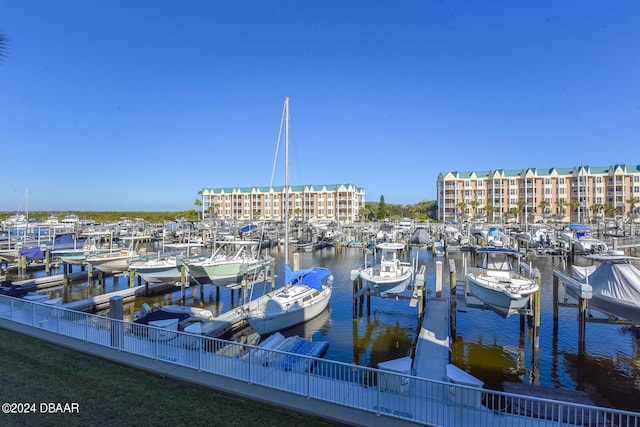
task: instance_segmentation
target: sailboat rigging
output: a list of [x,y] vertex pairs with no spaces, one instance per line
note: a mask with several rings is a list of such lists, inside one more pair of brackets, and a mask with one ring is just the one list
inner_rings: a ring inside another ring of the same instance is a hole
[[332,293],[333,276],[330,270],[323,268],[311,268],[292,271],[289,265],[288,255],[289,237],[289,212],[290,208],[288,174],[289,116],[289,98],[285,97],[284,113],[285,147],[285,174],[284,197],[285,240],[284,249],[284,285],[268,293],[266,299],[261,299],[259,303],[249,304],[246,315],[249,323],[254,330],[260,334],[264,335],[294,326],[312,319],[324,311],[328,304]]

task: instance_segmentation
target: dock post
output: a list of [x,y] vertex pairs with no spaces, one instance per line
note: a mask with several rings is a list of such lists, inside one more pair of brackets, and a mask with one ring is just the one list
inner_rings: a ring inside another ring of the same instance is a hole
[[248,293],[248,287],[247,274],[246,272],[243,274],[242,281],[243,297],[242,304],[246,304],[247,303]]
[[184,264],[183,264],[181,268],[180,284],[183,286],[186,284],[186,268]]
[[293,254],[293,270],[295,271],[300,269],[300,266],[299,253],[297,252]]
[[534,341],[533,343],[536,350],[539,348],[540,321],[541,313],[540,315],[541,295],[541,277],[539,274],[536,279],[538,285],[538,289],[534,295],[534,308],[533,306],[534,314],[533,312],[534,318]]
[[50,271],[51,266],[50,259],[50,250],[49,248],[45,246],[45,267],[46,275],[49,276],[51,272]]
[[559,294],[559,281],[558,277],[554,274],[552,283],[553,305],[553,326],[554,336],[557,336],[558,328],[559,306],[558,307],[559,301],[558,302]]
[[352,319],[356,319],[357,318],[357,314],[358,298],[356,298],[356,295],[359,290],[360,286],[359,285],[361,280],[359,275],[358,277],[357,277],[353,280],[352,287],[352,291],[353,295],[352,300]]
[[449,302],[450,308],[450,325],[451,337],[454,341],[456,338],[456,327],[457,321],[456,317],[457,307],[456,295],[457,289],[457,274],[454,260],[450,260],[449,264],[450,272]]
[[181,283],[180,289],[181,291],[181,301],[183,301],[183,303],[186,299],[186,285],[185,283]]
[[123,304],[124,300],[121,295],[110,297],[109,310],[110,324],[110,328],[111,346],[118,349],[122,348],[123,338],[123,322],[124,308]]
[[272,261],[270,265],[271,281],[271,290],[274,291],[275,289],[275,261]]
[[24,275],[26,272],[27,265],[27,261],[26,257],[21,255],[20,257],[19,255],[19,260],[18,265],[19,275]]
[[443,270],[442,261],[437,261],[436,264],[436,298],[441,298],[442,296],[442,292]]
[[134,287],[135,283],[135,277],[136,275],[134,271],[129,270],[129,288],[130,288]]
[[586,321],[586,313],[587,299],[579,297],[578,308],[579,312],[578,317],[578,358],[583,359],[585,355],[585,351]]

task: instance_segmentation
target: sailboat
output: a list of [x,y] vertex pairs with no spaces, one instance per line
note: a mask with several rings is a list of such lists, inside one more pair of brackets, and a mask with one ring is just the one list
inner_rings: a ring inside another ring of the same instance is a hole
[[315,318],[323,312],[328,305],[332,292],[333,276],[330,270],[323,268],[311,268],[292,271],[288,263],[289,234],[289,196],[288,173],[289,115],[289,100],[286,96],[284,106],[285,128],[285,206],[284,213],[285,225],[284,264],[285,276],[284,285],[270,292],[265,299],[253,300],[247,307],[247,320],[251,327],[261,335],[264,335],[294,326]]

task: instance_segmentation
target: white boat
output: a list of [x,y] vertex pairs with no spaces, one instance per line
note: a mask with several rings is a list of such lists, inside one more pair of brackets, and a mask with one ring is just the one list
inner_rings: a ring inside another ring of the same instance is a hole
[[433,253],[436,257],[441,257],[445,256],[446,251],[442,240],[438,239],[437,239],[433,241],[432,251]]
[[180,282],[182,278],[183,255],[171,255],[158,258],[133,261],[128,265],[128,269],[136,273],[144,280],[148,283],[161,283]]
[[504,248],[484,247],[478,249],[478,253],[483,254],[483,263],[481,267],[472,267],[467,269],[466,279],[469,290],[479,299],[499,313],[506,317],[525,307],[531,295],[540,288],[534,279],[518,274],[513,268],[511,262],[512,258],[521,254],[515,250]]
[[376,248],[382,251],[381,256],[380,263],[372,266],[367,266],[365,261],[365,266],[360,270],[359,274],[363,282],[363,286],[368,288],[372,294],[384,297],[395,295],[405,290],[412,279],[414,271],[413,265],[407,262],[403,262],[398,259],[398,251],[403,250],[406,246],[401,243],[390,243],[377,243]]
[[[289,227],[288,209],[285,209],[285,232],[284,261],[285,279],[283,285],[268,294],[268,298],[265,303],[249,303],[246,312],[247,320],[253,329],[261,335],[267,334],[294,326],[312,319],[321,314],[328,305],[332,292],[333,276],[329,270],[324,268],[315,268],[292,271],[288,265]],[[285,200],[289,200],[288,169],[289,117],[289,99],[285,98],[284,112],[285,144]]]
[[[640,258],[627,256],[621,251],[610,250],[607,254],[597,254],[586,257],[601,262],[597,267],[591,266],[584,267],[572,266],[571,275],[581,283],[591,285],[591,297],[588,301],[588,307],[614,317],[628,320],[640,324],[640,270],[631,262]],[[575,282],[563,281],[566,290],[569,295],[577,299],[578,289]]]
[[139,259],[139,254],[135,251],[130,249],[126,250],[123,249],[117,252],[113,252],[91,255],[84,260],[93,267],[98,269],[106,273],[120,273],[128,270],[130,263]]
[[207,277],[212,282],[224,281],[232,283],[237,283],[245,274],[256,275],[272,263],[273,257],[266,255],[260,255],[257,250],[257,245],[253,242],[249,243],[241,241],[230,241],[225,244],[240,244],[239,249],[233,254],[229,256],[223,254],[220,247],[209,257],[196,259],[186,260],[185,265],[190,275],[197,278],[202,277]]
[[587,254],[606,253],[608,249],[607,245],[602,241],[592,236],[590,228],[582,224],[569,224],[565,226],[563,231],[558,235],[558,239],[572,245],[577,253]]

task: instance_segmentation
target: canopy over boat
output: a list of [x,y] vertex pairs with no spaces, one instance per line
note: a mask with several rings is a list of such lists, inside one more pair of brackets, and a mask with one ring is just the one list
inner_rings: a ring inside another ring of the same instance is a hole
[[[77,247],[74,236],[71,232],[66,234],[56,236],[52,244],[44,245],[45,249],[55,250],[79,248],[82,248],[82,243],[77,243]],[[19,254],[28,258],[37,259],[45,259],[45,251],[41,249],[43,245],[35,246],[35,247],[26,248],[19,251]]]
[[288,265],[285,265],[285,283],[296,284],[302,284],[322,292],[322,283],[325,278],[331,274],[330,270],[323,268],[300,269],[293,272]]

